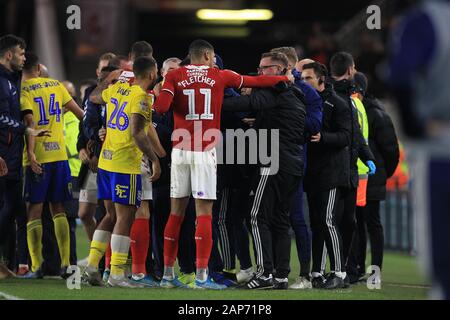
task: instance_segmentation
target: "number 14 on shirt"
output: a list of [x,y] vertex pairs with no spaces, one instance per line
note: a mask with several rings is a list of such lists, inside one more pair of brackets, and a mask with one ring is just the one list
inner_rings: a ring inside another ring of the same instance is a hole
[[[61,109],[58,101],[55,104],[55,94],[50,94],[50,99],[48,111],[49,116],[55,116],[56,114],[56,122],[60,122],[61,118]],[[48,125],[50,121],[49,120],[46,113],[44,101],[42,97],[37,97],[33,99],[37,104],[38,102],[40,117],[40,121],[39,119],[38,124],[39,126]]]

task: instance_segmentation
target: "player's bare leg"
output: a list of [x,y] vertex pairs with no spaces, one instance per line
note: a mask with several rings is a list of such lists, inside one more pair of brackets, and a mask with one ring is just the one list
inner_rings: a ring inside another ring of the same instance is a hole
[[78,216],[82,222],[85,230],[88,237],[89,241],[92,241],[92,238],[96,228],[96,222],[95,218],[96,204],[84,202],[79,202],[79,205]]
[[130,288],[143,287],[140,285],[129,282],[125,275],[125,271],[130,245],[130,231],[135,217],[136,207],[131,205],[126,205],[115,203],[116,215],[116,222],[111,239],[111,248],[112,252],[111,261],[111,273],[108,282],[109,285],[114,286],[126,287]]

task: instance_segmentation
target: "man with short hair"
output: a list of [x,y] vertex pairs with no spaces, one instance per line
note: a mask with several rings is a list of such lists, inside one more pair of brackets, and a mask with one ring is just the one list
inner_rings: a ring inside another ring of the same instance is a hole
[[[295,195],[301,182],[303,174],[303,146],[304,142],[305,106],[303,102],[303,93],[295,86],[289,86],[282,83],[271,88],[255,90],[249,95],[229,98],[224,101],[224,110],[231,110],[256,111],[256,118],[254,126],[258,130],[269,130],[270,140],[269,152],[278,156],[278,168],[274,163],[262,164],[260,160],[257,168],[253,174],[251,190],[253,194],[251,202],[250,222],[257,268],[256,275],[241,287],[247,289],[288,289],[288,282],[291,238],[289,234],[290,224],[289,216]],[[262,54],[258,70],[261,75],[281,75],[287,73],[288,63],[287,56],[279,52],[270,52]],[[279,134],[278,145],[273,140],[273,134]],[[260,146],[268,141],[258,141]],[[257,134],[259,139],[263,139],[261,134]]]
[[23,124],[20,109],[21,73],[25,60],[25,51],[26,45],[24,40],[13,35],[0,36],[0,159],[0,165],[3,176],[0,179],[0,204],[3,203],[3,207],[0,206],[0,266],[3,263],[13,269],[14,254],[10,248],[14,248],[15,240],[15,216],[22,210],[20,206],[22,202],[22,169],[23,135],[48,135],[48,130],[36,130]]
[[107,122],[106,137],[102,147],[98,168],[98,182],[99,198],[104,200],[107,213],[94,232],[85,276],[91,285],[103,285],[98,269],[99,262],[111,241],[111,273],[108,280],[108,285],[131,288],[143,287],[138,283],[129,281],[125,276],[124,271],[130,247],[130,234],[137,209],[140,205],[142,193],[141,178],[141,163],[144,153],[152,163],[152,180],[156,180],[160,174],[160,167],[158,158],[153,150],[152,143],[146,132],[146,128],[151,120],[151,105],[153,101],[147,94],[146,89],[155,83],[157,76],[157,68],[156,61],[150,57],[140,57],[133,62],[133,73],[134,81],[133,85],[126,81],[117,81],[114,85],[109,85],[118,78],[122,70],[113,71],[91,94],[90,100],[95,103],[102,104],[106,103]]
[[364,138],[358,120],[358,111],[354,101],[350,98],[354,85],[353,79],[356,72],[355,63],[352,55],[346,52],[339,52],[332,56],[330,63],[331,75],[330,81],[333,85],[336,92],[346,103],[351,112],[351,139],[349,149],[349,164],[350,170],[349,187],[344,197],[344,204],[342,207],[342,217],[340,222],[343,240],[343,251],[344,263],[346,263],[348,256],[354,232],[356,228],[355,211],[356,209],[357,191],[359,180],[357,161],[359,157],[369,169],[368,175],[375,173],[376,169],[374,161],[375,159],[369,148],[368,143]]
[[[345,275],[341,231],[339,227],[339,207],[342,202],[342,192],[348,188],[349,181],[349,157],[347,149],[350,143],[351,133],[350,110],[343,99],[338,96],[331,85],[326,82],[327,72],[326,67],[318,62],[303,65],[302,79],[312,85],[320,94],[323,100],[323,118],[321,131],[310,138],[308,149],[308,164],[305,179],[305,188],[308,198],[310,221],[312,232],[312,286],[316,288],[334,289],[345,287],[344,281]],[[322,272],[322,261],[326,259],[327,251],[329,255],[331,273],[327,280]]]
[[[171,71],[179,68],[182,61],[182,60],[176,57],[171,57],[173,58],[169,58],[164,61],[160,70],[160,75],[164,78],[167,73]],[[158,96],[162,87],[162,82],[158,82],[153,89],[154,95]]]
[[[366,271],[365,265],[367,245],[367,232],[370,238],[371,258],[371,264],[382,268],[384,241],[383,226],[380,219],[380,202],[386,199],[386,180],[393,175],[399,162],[400,153],[398,140],[392,120],[380,101],[368,92],[368,81],[363,73],[357,72],[355,75],[355,94],[364,104],[367,113],[369,136],[369,146],[375,157],[377,165],[377,170],[375,174],[368,177],[367,192],[367,202],[365,206],[358,206],[356,210],[356,218],[358,228],[352,243],[352,248],[349,259],[347,271],[351,280],[357,281],[361,276],[365,275]],[[377,273],[373,284],[381,284],[381,274]]]
[[129,60],[134,62],[137,58],[142,57],[153,57],[153,48],[150,43],[149,43],[145,41],[138,41],[133,44],[129,55]]
[[[155,110],[160,113],[166,113],[173,100],[174,126],[171,175],[171,213],[165,229],[164,254],[165,265],[164,275],[160,286],[169,287],[185,287],[175,276],[174,267],[178,249],[178,240],[181,226],[189,200],[190,194],[195,198],[197,219],[196,232],[196,279],[192,287],[215,289],[224,289],[224,287],[213,282],[208,275],[207,268],[212,245],[212,210],[213,202],[216,198],[216,156],[215,145],[220,134],[220,115],[225,87],[239,88],[243,86],[252,87],[270,86],[282,81],[288,81],[293,77],[281,76],[262,76],[254,77],[242,76],[232,71],[213,68],[215,55],[213,46],[205,40],[194,40],[189,47],[190,64],[180,68],[167,74],[160,94],[155,105]],[[202,135],[209,130],[216,137],[212,143]]]
[[[291,289],[307,289],[311,288],[310,276],[311,248],[311,237],[304,217],[303,206],[303,183],[301,183],[295,197],[294,204],[290,214],[291,224],[295,234],[297,250],[300,266],[300,273],[295,283],[291,285]],[[281,47],[270,50],[284,53],[288,59],[288,67],[292,72],[296,79],[295,84],[304,94],[304,100],[306,107],[305,132],[305,141],[308,141],[310,136],[315,135],[320,132],[322,121],[322,100],[320,96],[313,87],[301,79],[301,71],[295,70],[298,60],[295,48],[291,47]],[[307,143],[303,147],[305,163],[304,164],[304,171],[306,170],[307,164]],[[313,61],[310,59],[305,59],[301,61]]]
[[61,259],[61,274],[63,278],[67,277],[66,270],[70,263],[70,248],[69,227],[63,203],[72,199],[71,175],[68,160],[64,135],[64,127],[63,108],[73,112],[80,121],[83,116],[83,112],[76,103],[65,88],[59,81],[49,78],[41,78],[40,74],[38,56],[32,53],[27,53],[27,60],[24,67],[24,79],[21,92],[21,110],[28,125],[51,131],[51,136],[42,138],[27,137],[27,155],[31,165],[27,168],[25,180],[25,201],[29,202],[27,213],[28,218],[27,229],[27,240],[32,263],[31,272],[23,277],[30,278],[42,278],[42,265],[43,261],[42,252],[42,212],[44,203],[49,202],[55,228],[55,232]]
[[108,65],[112,59],[116,58],[116,56],[114,53],[108,52],[101,55],[98,61],[96,72],[97,77],[99,77],[101,72],[104,67],[108,66]]

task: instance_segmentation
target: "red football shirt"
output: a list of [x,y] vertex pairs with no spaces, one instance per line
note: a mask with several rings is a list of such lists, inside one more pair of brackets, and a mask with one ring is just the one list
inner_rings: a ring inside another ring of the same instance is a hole
[[130,69],[124,69],[120,75],[118,79],[118,81],[121,81],[128,82],[133,85],[135,78],[133,71]]
[[156,101],[154,108],[159,114],[167,112],[172,102],[174,121],[174,132],[172,136],[174,148],[196,151],[202,151],[211,149],[217,144],[220,137],[220,117],[224,94],[224,89],[228,87],[239,88],[243,86],[254,87],[263,87],[272,86],[279,82],[288,80],[287,76],[261,76],[253,77],[243,76],[231,70],[221,70],[203,65],[187,65],[172,71],[166,75],[160,95]]

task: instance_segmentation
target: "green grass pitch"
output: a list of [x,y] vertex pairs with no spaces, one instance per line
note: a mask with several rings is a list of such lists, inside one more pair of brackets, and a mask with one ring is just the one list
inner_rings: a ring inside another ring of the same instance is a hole
[[[54,279],[32,280],[14,279],[0,280],[0,299],[12,298],[31,299],[96,300],[122,299],[141,300],[156,300],[160,299],[167,300],[266,300],[274,299],[279,300],[311,300],[330,299],[334,300],[349,299],[355,299],[372,300],[376,299],[403,300],[426,299],[429,286],[419,271],[415,257],[386,251],[384,263],[382,288],[378,290],[369,290],[365,283],[360,283],[349,288],[333,291],[313,290],[292,290],[276,291],[272,290],[260,291],[249,291],[232,289],[218,292],[209,290],[158,289],[151,288],[143,289],[100,288],[86,286],[82,286],[80,290],[74,289],[69,291],[64,280]],[[88,254],[88,243],[81,226],[77,229],[78,258],[83,258]],[[289,282],[293,283],[298,274],[299,266],[294,242],[292,246],[291,272]]]

